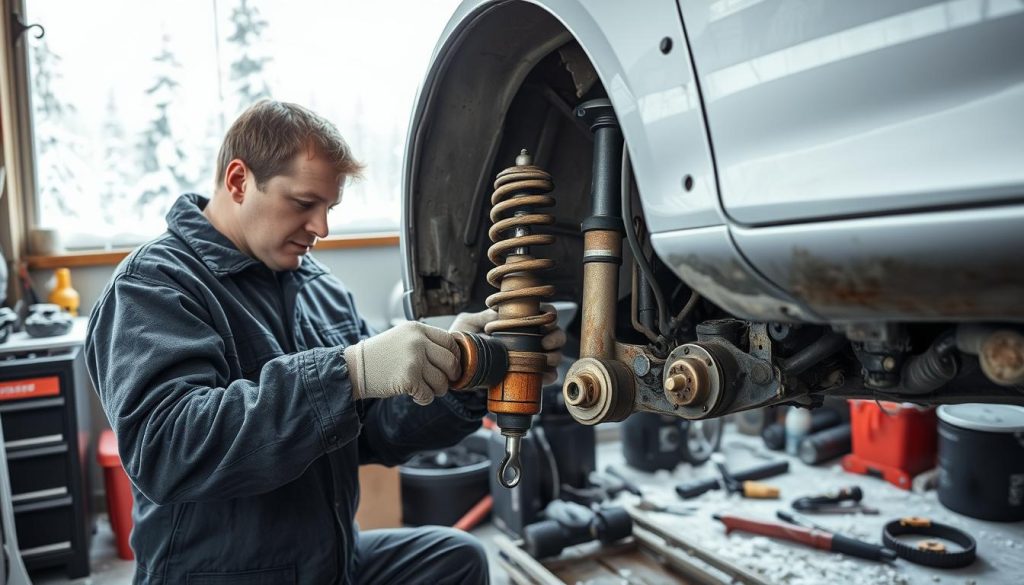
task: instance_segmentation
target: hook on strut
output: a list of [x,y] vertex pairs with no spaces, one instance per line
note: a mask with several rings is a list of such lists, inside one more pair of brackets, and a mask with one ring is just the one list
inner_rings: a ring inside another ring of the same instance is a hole
[[508,434],[506,437],[506,445],[505,456],[501,464],[498,469],[498,480],[500,484],[506,488],[510,488],[515,487],[519,483],[521,476],[520,450],[522,435],[514,435]]

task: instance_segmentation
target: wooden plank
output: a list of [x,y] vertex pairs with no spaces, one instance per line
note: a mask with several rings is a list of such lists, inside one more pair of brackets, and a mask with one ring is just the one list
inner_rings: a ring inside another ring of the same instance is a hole
[[506,563],[515,566],[518,570],[526,575],[535,583],[541,585],[564,585],[564,582],[558,579],[542,565],[503,534],[497,534],[491,539]]
[[654,558],[661,553],[657,551],[649,551],[637,546],[638,541],[632,538],[626,541],[609,546],[592,546],[582,545],[571,547],[561,556],[541,563],[522,550],[519,543],[499,534],[490,539],[499,550],[499,560],[515,585],[554,585],[582,583],[597,585],[611,584],[618,585],[657,585],[703,583],[725,583],[720,580],[703,580],[687,581],[680,573],[672,571],[676,563],[661,564]]
[[398,233],[379,233],[357,234],[330,236],[326,238],[319,240],[313,251],[335,249],[352,249],[373,247],[394,246],[399,245],[400,239]]
[[680,535],[672,533],[650,521],[643,512],[630,508],[630,513],[634,521],[634,534],[636,534],[636,527],[646,530],[664,540],[664,542],[688,555],[695,557],[737,580],[755,585],[769,585],[766,581],[749,571],[705,549],[700,548]]
[[[44,255],[28,256],[26,260],[30,269],[53,269],[61,267],[66,267],[70,268],[107,265],[114,266],[121,262],[133,249],[128,248],[106,251],[88,251],[51,255]],[[356,249],[376,247],[397,246],[400,239],[397,233],[370,233],[332,236],[319,240],[313,251],[345,249]]]
[[514,568],[510,573],[517,585],[558,585],[566,583],[649,585],[675,584],[688,585],[719,585],[739,582],[754,585],[768,585],[764,580],[740,567],[727,562],[708,551],[698,549],[680,537],[676,537],[651,524],[644,518],[634,518],[633,538],[607,548],[595,542],[571,547],[560,556],[541,563],[523,550],[519,544],[500,534],[492,538],[503,564]]
[[53,269],[63,267],[72,268],[93,266],[116,265],[132,252],[130,248],[111,251],[103,251],[81,252],[41,256],[39,255],[26,257],[29,269]]
[[571,565],[577,562],[621,553],[627,551],[633,551],[638,547],[634,539],[627,538],[622,541],[608,545],[595,541],[580,544],[565,549],[560,556],[542,561],[545,567],[553,571],[565,565]]
[[612,571],[617,574],[620,580],[624,580],[631,585],[666,585],[670,584],[687,585],[693,585],[694,581],[685,579],[677,573],[669,570],[644,551],[642,546],[633,551],[604,557],[599,561]]
[[595,560],[581,560],[570,565],[566,565],[554,571],[555,576],[564,583],[572,584],[583,583],[590,585],[623,585],[623,579],[613,570]]
[[499,565],[505,572],[510,581],[515,585],[536,585],[536,581],[531,578],[517,566],[509,562],[506,558],[499,556]]
[[701,585],[721,585],[733,582],[732,578],[715,568],[698,560],[688,557],[679,551],[667,545],[664,540],[638,527],[634,527],[634,535],[641,544],[644,549],[651,552],[663,563],[673,568],[676,572],[689,578],[690,582]]

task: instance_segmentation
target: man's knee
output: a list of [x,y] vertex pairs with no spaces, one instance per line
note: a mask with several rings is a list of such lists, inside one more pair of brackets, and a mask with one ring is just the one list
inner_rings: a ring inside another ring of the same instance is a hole
[[462,574],[476,582],[481,583],[486,582],[488,573],[488,563],[486,551],[480,540],[468,533],[461,530],[443,527],[432,527],[428,529],[435,533],[439,548],[438,552],[443,554],[445,564],[454,570],[463,572]]

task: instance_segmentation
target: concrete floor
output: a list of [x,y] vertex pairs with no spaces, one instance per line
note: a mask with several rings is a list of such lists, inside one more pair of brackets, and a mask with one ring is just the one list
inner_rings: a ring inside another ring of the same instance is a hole
[[74,580],[68,579],[61,568],[48,569],[30,572],[30,576],[34,585],[130,585],[134,570],[134,562],[121,560],[117,557],[115,540],[107,517],[105,513],[96,519],[96,533],[93,537],[90,561],[92,572],[89,577]]
[[[1019,584],[1024,573],[1024,522],[1002,523],[977,520],[951,511],[940,504],[934,491],[921,494],[905,491],[879,479],[846,473],[837,459],[818,466],[808,466],[795,458],[764,450],[761,439],[734,433],[730,424],[723,439],[722,450],[731,469],[740,469],[763,461],[762,457],[790,459],[790,473],[763,481],[781,487],[781,498],[777,500],[751,500],[714,491],[686,502],[700,506],[694,514],[687,516],[648,512],[647,518],[661,527],[759,575],[768,582],[789,585],[817,585],[828,583],[915,585],[952,583],[966,585]],[[798,497],[822,492],[849,485],[859,485],[864,493],[864,503],[879,509],[878,515],[816,515],[812,520],[834,531],[870,542],[881,543],[881,527],[890,520],[911,515],[925,517],[963,529],[977,540],[977,560],[968,567],[952,570],[940,570],[916,565],[900,559],[890,565],[817,550],[798,544],[737,532],[727,536],[722,525],[710,517],[716,513],[727,513],[768,520],[776,520],[775,511],[789,508],[789,503]],[[614,464],[640,487],[649,500],[666,503],[681,503],[672,486],[690,479],[715,475],[712,465],[694,468],[684,463],[672,472],[643,473],[618,465],[622,461],[620,448],[612,443],[598,447],[598,467]],[[639,501],[635,495],[623,494],[615,502],[628,505]]]
[[[791,457],[789,474],[769,480],[783,489],[781,500],[745,500],[716,490],[689,502],[700,506],[696,514],[684,517],[648,512],[650,520],[764,577],[768,582],[789,585],[817,585],[821,583],[889,583],[897,585],[942,584],[980,585],[1020,583],[1024,570],[1024,522],[1006,524],[975,520],[947,510],[938,502],[935,493],[918,494],[906,492],[878,479],[843,473],[837,460],[814,468]],[[847,535],[878,543],[881,527],[887,520],[908,515],[926,515],[937,521],[958,526],[972,534],[978,542],[978,559],[968,568],[944,571],[914,565],[901,560],[885,565],[816,550],[796,544],[739,533],[726,537],[721,525],[710,517],[713,513],[723,511],[767,519],[797,497],[855,483],[865,491],[865,502],[881,510],[879,515],[822,516],[814,518],[817,522]],[[69,581],[59,569],[32,574],[35,585],[129,585],[135,564],[116,558],[113,535],[104,516],[97,520],[92,556],[93,576]],[[616,442],[607,442],[598,447],[598,468],[614,465],[632,478],[643,490],[648,500],[679,503],[672,486],[685,480],[713,475],[713,467],[681,465],[672,472],[641,473],[622,466],[621,446]],[[758,461],[758,456],[787,457],[781,454],[764,452],[760,439],[735,434],[727,431],[722,450],[731,468],[738,469]],[[492,585],[509,585],[509,579],[497,561],[496,550],[489,540],[498,532],[490,523],[473,530],[490,551]],[[623,493],[614,503],[626,505],[636,503],[637,497]]]

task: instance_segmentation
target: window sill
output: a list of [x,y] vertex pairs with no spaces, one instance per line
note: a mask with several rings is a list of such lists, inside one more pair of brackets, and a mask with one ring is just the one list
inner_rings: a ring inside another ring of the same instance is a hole
[[[89,251],[41,256],[31,256],[27,257],[28,268],[33,270],[42,269],[53,269],[61,267],[117,266],[133,249],[120,249],[109,251]],[[319,241],[313,251],[344,249],[354,249],[391,246],[398,246],[400,236],[396,233],[370,233],[332,236]]]

